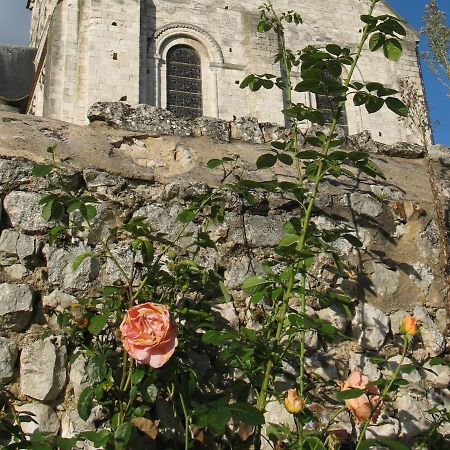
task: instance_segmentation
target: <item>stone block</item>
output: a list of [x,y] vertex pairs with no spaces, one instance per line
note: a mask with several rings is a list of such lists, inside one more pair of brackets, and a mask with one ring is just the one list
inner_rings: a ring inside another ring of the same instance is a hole
[[0,336],[0,385],[4,385],[8,383],[13,379],[14,373],[14,369],[18,354],[18,348],[14,341]]
[[0,331],[24,331],[30,323],[33,313],[33,292],[27,284],[16,284],[2,283],[0,286]]
[[57,435],[59,431],[60,427],[59,419],[55,411],[50,407],[41,403],[28,403],[18,407],[17,410],[20,414],[29,416],[34,421],[26,422],[22,422],[21,425],[23,432],[30,436],[36,433],[48,433],[52,435]]
[[20,361],[20,368],[21,374],[20,385],[21,393],[28,396],[41,401],[47,402],[57,399],[65,386],[67,376],[66,372],[67,354],[65,343],[63,338],[54,336],[25,345],[22,350]]

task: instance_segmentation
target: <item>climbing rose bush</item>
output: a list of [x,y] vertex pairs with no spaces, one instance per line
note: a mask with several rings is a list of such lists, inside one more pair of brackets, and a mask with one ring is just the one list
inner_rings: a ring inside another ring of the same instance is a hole
[[348,399],[345,401],[348,408],[358,423],[367,421],[370,419],[375,424],[381,412],[382,406],[380,402],[380,393],[377,387],[369,384],[370,380],[368,376],[364,374],[360,371],[356,370],[351,373],[342,387],[342,391],[353,389],[363,389],[367,391],[356,398]]
[[177,328],[175,322],[171,317],[168,308],[164,305],[152,303],[144,303],[132,307],[126,314],[120,327],[122,343],[125,349],[131,357],[135,359],[139,364],[148,365],[153,368],[160,368],[168,361],[173,354],[178,344],[177,337]]

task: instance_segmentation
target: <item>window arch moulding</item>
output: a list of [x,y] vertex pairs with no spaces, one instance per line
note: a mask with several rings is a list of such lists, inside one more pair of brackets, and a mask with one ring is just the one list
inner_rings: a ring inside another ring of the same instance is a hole
[[187,24],[169,24],[156,31],[154,35],[155,49],[155,53],[153,57],[155,61],[155,92],[156,106],[167,108],[167,55],[170,49],[176,46],[190,46],[200,55],[201,65],[202,90],[203,106],[203,115],[209,117],[218,117],[218,98],[217,71],[223,66],[224,62],[223,54],[220,47],[211,35],[203,30],[199,27]]

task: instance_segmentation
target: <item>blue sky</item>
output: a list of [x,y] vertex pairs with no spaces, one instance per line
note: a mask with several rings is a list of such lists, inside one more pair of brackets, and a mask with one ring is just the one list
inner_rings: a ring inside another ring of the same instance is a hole
[[[10,44],[27,45],[28,41],[30,13],[25,8],[27,0],[0,0],[0,44]],[[423,72],[431,114],[433,124],[440,123],[440,125],[434,126],[435,142],[450,145],[450,128],[448,125],[450,122],[450,100],[445,89],[440,84],[424,64],[423,66]],[[421,21],[427,0],[388,0],[392,7],[402,15],[416,30],[420,30],[421,26]],[[439,7],[447,13],[448,20],[450,18],[450,0],[438,0]],[[421,50],[423,51],[424,46],[422,41]]]

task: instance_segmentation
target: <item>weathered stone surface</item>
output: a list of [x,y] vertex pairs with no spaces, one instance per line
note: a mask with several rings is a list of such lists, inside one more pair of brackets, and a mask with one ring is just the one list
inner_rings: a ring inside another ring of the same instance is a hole
[[49,294],[42,297],[42,303],[44,308],[48,308],[59,311],[62,311],[71,307],[77,301],[75,297],[60,290],[56,289]]
[[8,383],[13,379],[14,373],[14,369],[18,354],[18,348],[14,341],[0,336],[0,385],[4,385]]
[[423,364],[422,378],[436,387],[440,389],[447,389],[450,385],[450,367],[446,364],[440,364],[432,365],[431,361],[427,361],[427,362]]
[[239,328],[239,318],[237,314],[234,306],[232,302],[225,303],[218,303],[212,307],[212,311],[218,314],[226,323],[226,324],[232,328],[237,329]]
[[405,193],[400,190],[394,186],[385,185],[380,184],[369,185],[372,192],[378,199],[387,200],[391,200],[400,201],[405,198]]
[[348,325],[348,321],[343,312],[336,305],[332,305],[332,306],[318,311],[317,314],[320,319],[329,323],[337,329],[342,333],[346,332]]
[[378,295],[386,298],[392,296],[398,290],[400,281],[400,274],[398,270],[392,270],[383,264],[374,262],[372,265],[372,270],[371,279],[373,287]]
[[219,142],[230,142],[231,138],[231,133],[230,126],[229,122],[220,119],[205,117],[201,117],[193,120],[192,123],[193,136],[208,136]]
[[25,345],[22,351],[20,361],[21,377],[20,381],[21,393],[28,396],[44,402],[55,400],[60,394],[66,383],[66,373],[67,353],[65,343],[61,337],[48,337],[48,338]]
[[29,178],[33,166],[32,162],[15,159],[0,159],[0,187],[4,187],[10,189],[24,182]]
[[27,327],[31,320],[33,312],[33,294],[29,286],[25,284],[12,284],[4,283],[0,285],[0,330],[4,331],[8,330],[15,331],[24,331]]
[[392,145],[386,145],[382,144],[379,148],[379,153],[389,156],[393,157],[397,157],[411,159],[416,159],[424,157],[424,149],[422,145],[400,142]]
[[256,274],[260,274],[262,271],[261,263],[254,258],[250,258],[247,256],[237,256],[229,259],[226,264],[226,268],[224,276],[226,286],[230,289],[239,289],[242,285],[246,278]]
[[435,279],[432,269],[420,262],[413,263],[413,271],[410,275],[410,279],[414,281],[418,286],[424,295],[427,296],[429,292],[431,285]]
[[427,226],[424,231],[419,234],[416,239],[416,245],[422,256],[426,258],[430,258],[435,265],[438,262],[440,254],[439,233],[438,227],[435,221],[431,220]]
[[439,145],[431,145],[428,149],[428,154],[430,158],[436,161],[438,161],[442,164],[449,165],[450,163],[450,148],[447,146],[441,145],[437,144]]
[[48,228],[48,224],[43,219],[41,214],[42,206],[38,204],[42,196],[39,194],[33,192],[13,191],[6,196],[4,200],[4,208],[13,226],[14,227],[21,231],[28,232],[43,232]]
[[21,423],[22,430],[28,435],[32,435],[36,433],[48,433],[55,435],[59,432],[60,424],[58,417],[55,411],[47,405],[40,403],[28,403],[18,407],[17,409],[21,414],[25,414],[31,417],[33,421]]
[[[400,422],[396,419],[391,417],[387,414],[383,413],[380,417],[377,424],[368,428],[366,436],[367,436],[367,439],[373,439],[384,438],[391,439],[395,440],[399,434],[401,426]],[[380,449],[384,449],[384,447],[380,447]]]
[[[295,429],[295,421],[294,416],[287,411],[283,404],[281,404],[277,399],[273,399],[269,401],[266,407],[266,411],[264,415],[265,419],[265,424],[262,428],[262,434],[266,435],[267,426],[270,424],[277,424],[284,425],[293,430]],[[262,439],[261,450],[268,450],[273,448],[272,444],[266,441],[266,439]]]
[[[406,357],[403,362],[401,366],[410,366],[413,368],[410,370],[408,370],[401,373],[401,377],[407,381],[411,383],[416,383],[421,380],[421,376],[418,371],[414,366],[413,362],[410,358]],[[386,379],[390,379],[395,371],[396,371],[399,365],[401,359],[401,355],[397,355],[388,359],[387,364],[383,370],[383,374]]]
[[5,229],[1,234],[0,239],[0,254],[7,256],[18,256],[21,262],[28,257],[34,255],[37,249],[37,242],[35,238],[31,236],[26,235],[17,231],[9,229]]
[[57,249],[47,247],[44,251],[47,255],[47,259],[48,275],[50,284],[58,286],[65,290],[84,290],[91,286],[93,281],[97,278],[100,268],[100,263],[98,259],[94,257],[86,258],[81,264],[77,270],[73,270],[72,265],[75,259],[83,253],[90,251],[90,248],[80,247],[72,247],[67,250],[61,248]]
[[316,354],[310,357],[306,357],[305,361],[306,371],[314,374],[326,380],[337,380],[339,375],[334,362],[331,358],[323,357],[319,358]]
[[367,303],[365,304],[359,304],[356,308],[354,318],[352,322],[354,334],[359,343],[363,348],[373,350],[379,350],[383,345],[389,330],[390,321],[388,316],[380,310],[372,305]]
[[400,329],[404,319],[409,315],[411,314],[404,310],[399,310],[389,315],[391,316],[390,317],[391,323],[391,329],[394,334],[401,334],[401,330]]
[[5,273],[8,277],[10,281],[21,281],[28,273],[27,268],[24,266],[20,264],[13,264],[13,265],[5,267],[4,271]]
[[368,376],[371,381],[375,381],[379,379],[381,375],[381,372],[376,364],[372,362],[370,358],[366,355],[361,353],[352,353],[349,360],[349,371],[357,370],[361,370],[364,374]]
[[418,322],[420,329],[420,335],[423,342],[423,348],[428,354],[431,357],[439,356],[445,351],[446,345],[446,340],[444,336],[440,331],[424,307],[416,307],[414,310],[414,316]]
[[253,143],[260,144],[264,143],[264,137],[262,131],[258,122],[258,119],[250,117],[240,117],[231,123],[231,135],[233,139],[241,140],[245,142],[249,142]]
[[171,112],[160,108],[145,104],[140,104],[133,107],[125,103],[119,102],[97,102],[88,110],[88,118],[90,122],[99,121],[105,122],[109,125],[131,131],[148,133],[150,135],[169,135],[192,136],[192,125],[185,119],[176,118]]
[[70,384],[73,390],[74,397],[78,398],[81,393],[88,384],[88,378],[86,370],[86,360],[84,356],[80,354],[70,366],[69,377]]
[[360,215],[375,218],[379,216],[383,213],[383,207],[381,203],[375,198],[371,194],[351,193],[353,194],[348,194],[343,197],[341,203],[345,206],[349,207],[353,211]]
[[426,411],[430,410],[433,406],[427,398],[426,392],[415,388],[400,389],[394,401],[395,408],[398,410],[398,418],[402,426],[399,436],[401,438],[412,438],[423,432],[427,431],[431,425],[431,416],[426,415]]
[[264,216],[252,215],[245,218],[245,232],[248,243],[253,247],[269,247],[277,245],[284,235],[283,226],[287,219],[282,216]]

